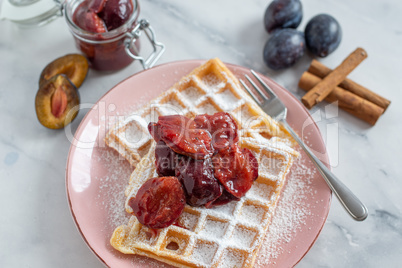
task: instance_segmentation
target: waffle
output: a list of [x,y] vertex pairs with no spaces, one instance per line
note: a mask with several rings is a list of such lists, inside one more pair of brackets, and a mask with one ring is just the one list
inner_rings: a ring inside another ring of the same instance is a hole
[[[137,254],[146,256],[180,267],[252,267],[256,256],[265,236],[285,181],[285,177],[289,170],[296,152],[292,154],[285,150],[273,148],[271,143],[267,141],[259,141],[253,138],[241,138],[239,143],[241,147],[246,147],[253,152],[259,163],[259,176],[245,196],[236,202],[231,202],[225,205],[209,209],[202,207],[193,207],[186,205],[183,213],[178,220],[178,224],[167,227],[156,232],[140,224],[134,215],[130,217],[129,223],[115,229],[110,242],[113,247],[126,254]],[[132,209],[127,203],[131,196],[135,196],[142,184],[150,178],[157,177],[154,152],[155,142],[152,142],[149,152],[139,163],[130,178],[129,186],[126,190],[127,199],[126,204],[126,211],[131,213]]]
[[110,129],[106,136],[105,141],[108,146],[115,149],[135,167],[141,159],[149,150],[152,140],[147,128],[149,122],[156,122],[160,115],[180,114],[189,117],[205,113],[212,114],[220,111],[229,112],[237,122],[241,136],[247,136],[262,140],[270,140],[273,145],[277,140],[281,144],[289,141],[289,134],[278,123],[264,113],[260,108],[241,87],[237,79],[227,67],[218,59],[211,59],[190,73],[173,86],[139,110],[127,116]]
[[133,211],[127,204],[128,200],[135,195],[143,183],[149,179],[157,176],[155,164],[155,144],[147,129],[148,122],[158,122],[158,115],[180,114],[189,117],[205,113],[212,114],[219,111],[229,112],[238,124],[240,140],[238,144],[251,150],[259,161],[259,176],[245,196],[238,201],[210,209],[186,206],[176,225],[172,225],[156,232],[140,224],[134,215],[127,224],[116,228],[110,241],[111,245],[122,253],[144,255],[178,267],[252,267],[257,254],[269,225],[291,164],[298,153],[292,148],[293,142],[288,133],[275,121],[263,112],[259,106],[242,90],[237,79],[219,59],[212,59],[195,69],[173,86],[141,109],[118,122],[108,133],[105,140],[108,145],[115,149],[135,167],[125,192],[127,197],[126,209],[129,214]]

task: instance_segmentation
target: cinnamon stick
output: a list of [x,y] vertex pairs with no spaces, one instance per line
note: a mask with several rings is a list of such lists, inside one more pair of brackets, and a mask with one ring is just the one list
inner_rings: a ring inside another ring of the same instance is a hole
[[[338,86],[349,91],[381,107],[385,111],[391,102],[390,100],[386,99],[363,86],[347,78],[342,81]],[[308,72],[317,76],[320,78],[324,78],[333,71],[318,61],[314,59],[311,63],[310,68],[309,66]]]
[[[349,91],[339,87],[335,87],[331,92],[325,99],[326,101],[331,102],[338,101],[338,106],[342,109],[351,114],[372,125],[376,125],[375,124],[384,111],[383,108]],[[310,91],[318,84],[323,80],[319,77],[306,71],[303,74],[299,82],[299,87],[306,91]]]
[[366,58],[367,58],[367,54],[365,50],[361,48],[358,48],[353,52],[336,68],[321,81],[311,89],[308,93],[303,96],[302,101],[305,106],[310,109],[316,104],[320,102],[326,98],[336,86],[340,84],[352,70],[356,67]]

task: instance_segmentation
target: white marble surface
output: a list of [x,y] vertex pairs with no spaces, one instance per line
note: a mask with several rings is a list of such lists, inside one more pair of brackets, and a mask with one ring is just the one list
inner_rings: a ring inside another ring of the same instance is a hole
[[[318,124],[324,137],[328,136],[327,125],[337,123],[337,140],[327,140],[328,150],[334,173],[345,182],[369,208],[369,218],[363,222],[355,222],[348,216],[334,197],[328,219],[317,241],[297,267],[400,267],[402,259],[402,173],[400,167],[402,144],[400,140],[402,125],[399,117],[402,113],[401,103],[402,65],[402,2],[398,0],[303,0],[304,16],[300,29],[304,28],[309,18],[319,13],[328,13],[337,18],[343,29],[343,39],[339,48],[321,62],[334,68],[353,50],[359,46],[364,47],[370,56],[349,76],[354,80],[392,100],[392,104],[375,126],[371,127],[341,111],[336,118],[326,118],[323,113]],[[77,231],[69,210],[65,187],[65,167],[70,144],[63,131],[52,131],[44,128],[37,121],[34,109],[34,102],[39,74],[45,65],[54,59],[65,54],[77,51],[64,19],[60,18],[46,26],[34,29],[20,29],[8,21],[0,21],[0,120],[1,124],[0,139],[0,267],[102,267],[103,265],[88,248]],[[265,67],[262,58],[262,49],[269,35],[263,29],[262,18],[269,1],[255,0],[187,1],[173,0],[169,1],[141,0],[141,16],[150,20],[160,40],[166,44],[167,48],[159,63],[188,59],[203,59],[218,57],[224,61],[252,68],[271,77],[299,98],[304,94],[297,86],[298,79],[311,60],[311,56],[307,55],[294,67],[285,71],[275,72]],[[114,73],[102,73],[91,70],[80,91],[82,103],[93,103],[121,80],[141,70],[140,63],[133,63],[128,68]],[[318,116],[326,108],[323,103],[310,112]],[[84,115],[84,110],[73,123],[73,129],[76,129]]]

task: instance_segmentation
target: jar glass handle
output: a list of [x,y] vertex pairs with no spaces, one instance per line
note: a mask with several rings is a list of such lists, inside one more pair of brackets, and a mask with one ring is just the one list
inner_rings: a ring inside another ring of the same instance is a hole
[[[150,24],[147,20],[143,19],[139,21],[139,22],[132,31],[127,34],[129,38],[125,40],[125,49],[128,55],[135,59],[140,61],[144,69],[148,69],[154,66],[165,50],[165,45],[162,43],[156,41],[155,34]],[[140,53],[134,43],[138,40],[141,35],[143,31],[152,45],[153,50],[149,56],[146,59],[138,54]]]

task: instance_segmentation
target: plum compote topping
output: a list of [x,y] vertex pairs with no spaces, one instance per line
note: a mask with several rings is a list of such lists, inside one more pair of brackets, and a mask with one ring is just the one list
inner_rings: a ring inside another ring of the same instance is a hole
[[179,217],[183,211],[185,204],[185,195],[181,184],[176,177],[156,177],[145,182],[138,191],[135,197],[130,198],[128,204],[133,210],[134,215],[136,216],[140,223],[150,228],[155,229],[165,228],[175,222]]
[[108,0],[89,0],[91,1],[87,1],[88,9],[96,13],[100,13],[103,9],[107,1]]
[[158,140],[155,150],[155,154],[156,160],[155,162],[157,174],[160,176],[175,176],[175,171],[177,160],[178,162],[179,155],[175,153],[172,149],[166,145],[166,143],[161,140],[159,142]]
[[107,32],[107,28],[103,20],[93,11],[85,8],[86,7],[81,7],[85,2],[80,5],[80,6],[77,10],[74,14],[74,22],[82,29],[89,32],[96,33],[103,33]]
[[208,208],[225,204],[231,201],[239,199],[244,196],[258,176],[258,162],[250,150],[246,148],[240,148],[237,143],[239,139],[236,122],[228,113],[220,112],[212,115],[199,115],[192,119],[178,115],[160,116],[157,123],[151,122],[148,126],[148,130],[157,143],[155,151],[157,174],[161,176],[176,176],[172,177],[154,178],[146,182],[139,190],[136,197],[129,200],[129,204],[140,222],[145,225],[152,228],[162,228],[174,223],[183,209],[182,200],[192,206],[204,206]]
[[245,195],[247,191],[251,188],[252,184],[258,177],[258,162],[250,150],[246,148],[241,149],[235,144],[230,148],[232,149],[217,154],[213,156],[214,173],[215,179],[216,177],[229,193],[238,198],[240,198]]
[[205,205],[205,207],[210,208],[217,206],[225,205],[226,204],[232,201],[238,201],[241,199],[234,196],[227,191],[223,188],[223,190],[221,196],[212,202]]
[[212,137],[212,143],[216,153],[222,150],[225,150],[230,147],[230,145],[238,142],[238,136],[237,125],[236,123],[230,114],[223,112],[219,112],[212,115],[205,114],[196,116],[194,119],[198,129],[199,128],[207,130],[211,133]]
[[213,168],[211,163],[211,159],[201,160],[196,160],[189,158],[183,157],[179,162],[176,168],[176,176],[182,184],[184,188],[186,195],[186,200],[189,205],[194,206],[202,206],[212,202],[221,196],[222,192],[222,187],[219,183],[214,176],[213,172]]
[[133,5],[131,0],[102,0],[104,3],[104,8],[99,11],[99,15],[105,23],[108,31],[115,29],[124,24],[129,18],[133,11]]
[[82,2],[78,7],[73,16],[73,21],[82,29],[94,33],[102,33],[110,31],[115,29],[119,27],[125,23],[129,18],[133,11],[133,5],[131,0],[88,0]]
[[213,155],[213,148],[211,144],[211,136],[209,132],[205,130],[196,128],[194,121],[183,116],[177,115],[171,115],[169,116],[163,116],[159,117],[158,123],[150,123],[148,127],[149,131],[156,141],[162,140],[175,152],[182,155],[186,155],[195,159],[204,159]]

